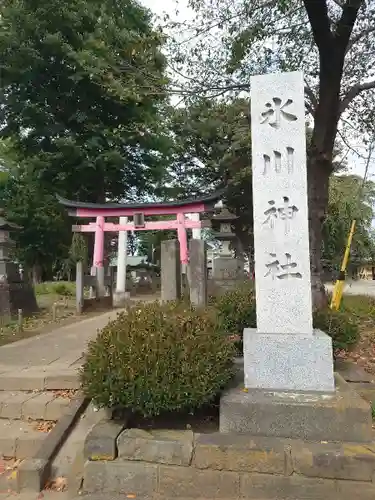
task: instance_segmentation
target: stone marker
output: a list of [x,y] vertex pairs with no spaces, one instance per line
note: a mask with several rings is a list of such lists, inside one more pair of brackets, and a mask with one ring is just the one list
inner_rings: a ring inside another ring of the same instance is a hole
[[252,77],[251,91],[252,146],[255,262],[257,330],[244,329],[245,387],[250,388],[284,390],[334,391],[332,348],[331,338],[323,332],[312,330],[312,310],[308,221],[304,95],[303,76],[301,72],[293,72]]
[[306,153],[303,74],[298,72],[253,76],[251,84],[252,155],[256,297],[257,329],[244,328],[244,367],[242,376],[240,366],[237,377],[245,382],[227,390],[220,400],[220,432],[232,432],[266,436],[301,438],[315,441],[324,440],[370,441],[372,436],[370,406],[350,389],[343,379],[333,375],[332,340],[327,334],[312,328],[312,317],[307,199]]
[[203,240],[193,239],[189,243],[189,271],[190,277],[189,281],[190,291],[190,303],[199,307],[205,307],[207,304],[207,259],[206,244]]
[[178,240],[167,240],[161,242],[161,300],[164,302],[177,300],[181,298],[181,273],[180,252],[180,248]]
[[299,72],[265,75],[251,78],[252,155],[256,289],[257,303],[257,325],[259,333],[296,334],[312,334],[312,314],[307,194],[305,118],[303,75]]

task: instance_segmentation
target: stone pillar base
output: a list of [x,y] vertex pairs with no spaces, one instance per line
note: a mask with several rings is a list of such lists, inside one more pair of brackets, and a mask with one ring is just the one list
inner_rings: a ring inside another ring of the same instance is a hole
[[123,308],[128,306],[130,298],[130,292],[123,292],[115,291],[113,294],[113,307]]
[[331,393],[335,390],[333,370],[333,358],[331,337],[319,330],[314,330],[313,335],[301,334],[284,334],[258,333],[256,329],[246,328],[243,335],[244,351],[244,375],[245,387],[249,389],[284,391],[309,391]]
[[372,422],[370,405],[357,394],[339,375],[335,373],[336,391],[330,394],[285,392],[272,392],[268,391],[244,389],[243,384],[238,383],[244,373],[240,370],[236,385],[224,393],[220,401],[220,433],[239,433],[258,436],[303,439],[310,441],[335,441],[372,442]]

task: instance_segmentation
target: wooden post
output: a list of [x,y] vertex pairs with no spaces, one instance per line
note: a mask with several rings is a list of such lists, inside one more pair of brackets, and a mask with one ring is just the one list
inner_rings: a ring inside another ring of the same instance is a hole
[[18,309],[18,331],[21,332],[23,331],[23,313],[22,309]]
[[76,265],[76,313],[78,314],[82,314],[83,310],[84,302],[84,280],[83,263],[81,262],[77,262]]
[[53,303],[52,308],[52,320],[55,322],[57,318],[57,303],[55,303],[57,302]]

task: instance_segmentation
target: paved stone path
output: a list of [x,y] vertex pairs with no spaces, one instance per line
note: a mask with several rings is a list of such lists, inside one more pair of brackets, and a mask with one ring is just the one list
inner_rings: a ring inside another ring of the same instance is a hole
[[[365,280],[349,281],[349,280],[345,282],[344,290],[344,294],[351,295],[366,295],[371,297],[375,297],[375,281],[369,280]],[[331,293],[333,289],[333,283],[326,283],[325,288]]]
[[51,332],[22,340],[9,344],[0,347],[0,370],[18,369],[23,369],[33,367],[65,367],[69,366],[81,358],[88,342],[96,336],[97,330],[105,326],[109,320],[115,318],[118,311],[115,310],[71,324],[59,327]]

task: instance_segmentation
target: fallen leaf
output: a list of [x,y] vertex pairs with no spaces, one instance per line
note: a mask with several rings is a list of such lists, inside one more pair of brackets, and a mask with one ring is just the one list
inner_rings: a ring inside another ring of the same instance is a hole
[[65,490],[67,486],[67,479],[64,477],[57,477],[55,480],[47,482],[46,489],[53,491],[61,492],[65,491]]
[[56,424],[56,422],[52,421],[37,421],[35,424],[35,430],[46,433],[48,433],[53,429]]

